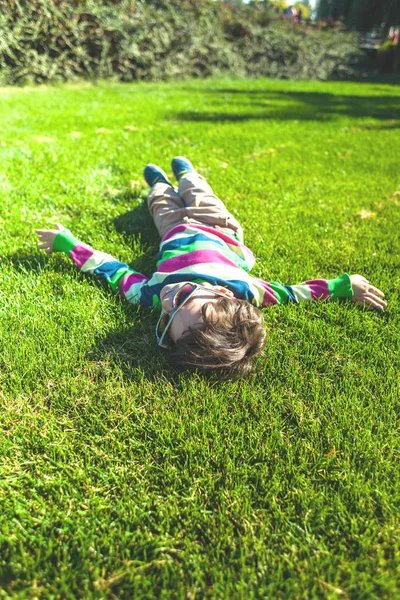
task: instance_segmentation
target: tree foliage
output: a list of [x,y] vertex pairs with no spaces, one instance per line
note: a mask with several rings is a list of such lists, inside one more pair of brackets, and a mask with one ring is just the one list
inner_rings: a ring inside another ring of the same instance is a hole
[[112,78],[124,81],[141,80],[161,80],[170,78],[201,77],[230,73],[240,76],[272,76],[282,78],[327,78],[345,76],[350,72],[357,48],[353,38],[350,34],[333,35],[329,32],[306,31],[288,22],[280,22],[276,13],[269,2],[237,5],[209,0],[36,0],[4,0],[0,5],[0,84],[62,80],[78,78]]
[[359,31],[367,31],[382,26],[387,29],[391,26],[400,25],[400,4],[399,0],[320,0],[318,8],[318,18],[323,19],[327,19],[331,18],[337,20],[341,19],[347,27]]

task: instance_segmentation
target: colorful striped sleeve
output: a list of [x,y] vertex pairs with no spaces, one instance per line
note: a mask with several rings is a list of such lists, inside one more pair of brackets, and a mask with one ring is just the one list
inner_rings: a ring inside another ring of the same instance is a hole
[[349,275],[345,274],[337,278],[329,280],[320,279],[314,280],[309,280],[296,285],[282,285],[276,282],[267,282],[257,279],[257,287],[260,292],[257,305],[262,306],[273,304],[285,304],[292,302],[297,304],[301,302],[329,299],[352,298],[353,291]]
[[126,299],[131,303],[135,304],[140,301],[142,288],[148,281],[147,277],[131,269],[128,265],[117,260],[106,253],[95,250],[88,245],[81,242],[75,238],[69,230],[65,229],[59,232],[53,242],[53,251],[66,253],[73,261],[82,272],[96,275],[106,280],[112,289]]

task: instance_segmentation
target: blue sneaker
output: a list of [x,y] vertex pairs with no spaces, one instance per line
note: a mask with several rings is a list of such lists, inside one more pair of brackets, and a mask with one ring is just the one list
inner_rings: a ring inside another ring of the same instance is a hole
[[176,179],[177,179],[178,183],[180,179],[190,173],[196,172],[195,171],[190,161],[186,158],[181,156],[176,156],[178,157],[173,158],[171,164],[172,170]]
[[165,172],[161,168],[154,164],[148,164],[144,169],[143,174],[146,181],[151,188],[157,183],[161,182],[166,184],[171,185]]

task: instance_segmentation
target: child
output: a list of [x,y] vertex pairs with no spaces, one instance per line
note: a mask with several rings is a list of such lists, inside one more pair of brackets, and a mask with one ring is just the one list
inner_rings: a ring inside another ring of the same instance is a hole
[[38,247],[48,252],[65,251],[83,272],[96,274],[106,279],[113,290],[118,292],[130,302],[149,307],[161,307],[162,311],[156,329],[157,343],[168,350],[169,360],[179,365],[218,371],[224,374],[245,374],[251,369],[255,356],[260,354],[265,344],[266,335],[262,313],[257,307],[330,298],[346,298],[382,311],[385,307],[384,294],[360,275],[344,275],[332,280],[310,280],[297,285],[283,285],[252,277],[249,273],[255,262],[254,254],[244,245],[242,228],[214,193],[203,177],[195,172],[190,161],[183,157],[177,157],[172,160],[172,170],[178,182],[178,190],[174,188],[163,171],[155,165],[149,164],[144,168],[144,176],[151,189],[148,196],[148,207],[162,239],[157,260],[157,270],[150,279],[110,256],[78,241],[69,231],[58,223],[55,230],[36,230],[40,240]]

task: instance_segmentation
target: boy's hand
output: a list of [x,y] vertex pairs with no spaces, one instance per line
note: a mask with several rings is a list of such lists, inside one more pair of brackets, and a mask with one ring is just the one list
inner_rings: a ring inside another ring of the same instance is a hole
[[351,275],[350,278],[354,294],[351,301],[359,303],[368,308],[373,308],[382,311],[386,308],[387,302],[382,299],[384,297],[384,293],[377,288],[370,284],[366,278],[360,275]]
[[56,229],[50,230],[35,230],[39,237],[39,242],[37,245],[39,249],[45,250],[49,254],[53,252],[52,246],[55,238],[57,234],[61,231],[65,229],[61,224],[57,223],[55,225]]

